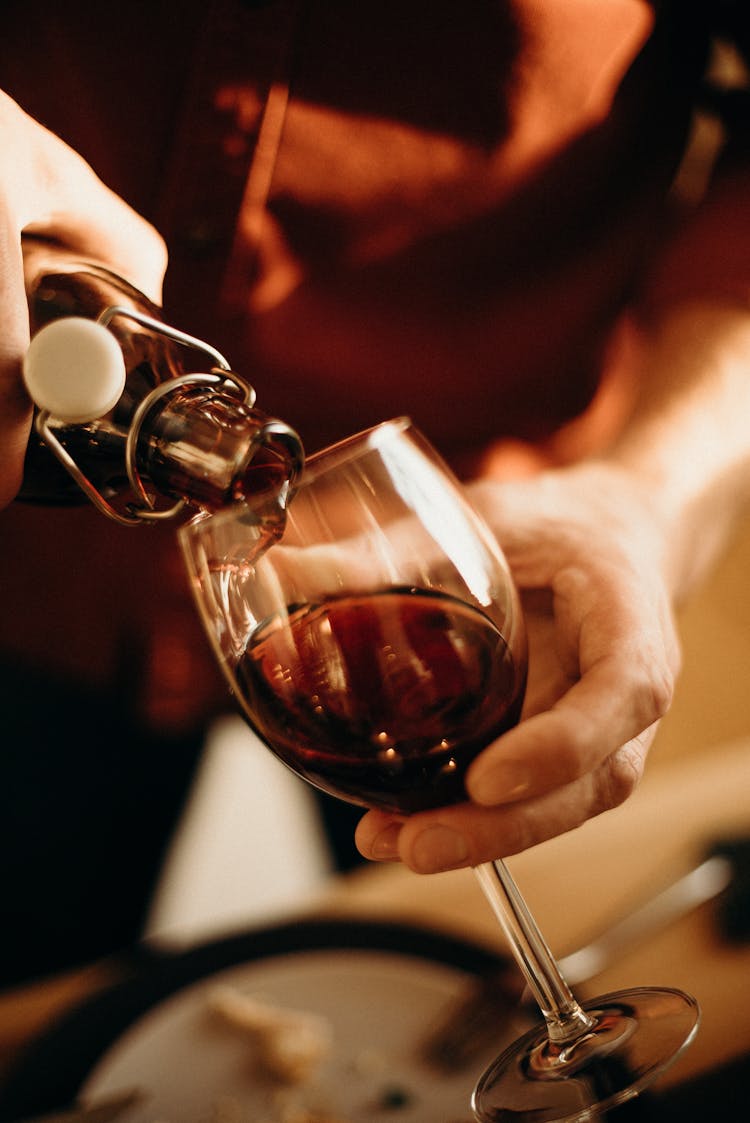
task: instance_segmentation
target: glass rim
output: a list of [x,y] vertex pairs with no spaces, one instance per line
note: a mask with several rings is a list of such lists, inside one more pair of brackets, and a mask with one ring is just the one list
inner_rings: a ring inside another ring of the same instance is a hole
[[[401,433],[411,430],[417,432],[412,419],[404,414],[375,424],[345,437],[322,449],[318,450],[305,459],[305,463],[292,491],[292,496],[326,472],[335,467],[348,458],[352,462],[374,451],[394,433]],[[177,529],[177,535],[182,541],[208,524],[215,528],[228,521],[236,521],[238,504],[231,504],[222,510],[214,512],[203,510],[194,515]],[[355,445],[361,446],[353,457],[350,452]]]
[[[410,417],[403,415],[388,419],[347,436],[322,449],[317,450],[307,458],[298,482],[298,486],[304,486],[308,474],[316,475],[321,468],[325,470],[336,465],[343,457],[355,459],[378,448],[382,441],[395,431],[399,433],[415,428]],[[349,457],[351,447],[357,444],[362,445],[355,457]]]

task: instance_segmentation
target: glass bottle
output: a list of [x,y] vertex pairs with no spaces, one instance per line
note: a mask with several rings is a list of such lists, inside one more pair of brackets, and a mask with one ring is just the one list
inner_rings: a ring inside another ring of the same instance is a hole
[[126,281],[97,264],[73,260],[70,255],[43,241],[28,240],[23,247],[32,339],[24,364],[25,383],[36,406],[34,426],[26,457],[20,500],[50,505],[79,503],[86,495],[105,515],[129,526],[175,517],[186,509],[217,510],[237,500],[256,510],[268,503],[284,504],[304,461],[301,440],[290,427],[254,408],[255,392],[213,347],[162,322],[159,309]]

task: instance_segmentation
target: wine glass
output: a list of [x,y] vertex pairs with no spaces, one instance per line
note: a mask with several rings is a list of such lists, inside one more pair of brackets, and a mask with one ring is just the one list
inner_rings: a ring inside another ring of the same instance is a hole
[[[350,438],[310,458],[289,503],[265,503],[261,509],[238,507],[194,519],[179,532],[196,602],[221,667],[249,725],[285,764],[316,787],[354,804],[405,814],[466,799],[462,779],[473,757],[519,720],[526,679],[526,640],[518,595],[501,549],[437,453],[407,419],[395,419]],[[587,1119],[634,1096],[677,1056],[697,1032],[698,1008],[693,998],[673,989],[645,988],[614,993],[580,1005],[572,995],[504,862],[497,860],[474,870],[545,1019],[491,1063],[474,1090],[471,1107],[480,1123],[508,1120],[547,1123]]]

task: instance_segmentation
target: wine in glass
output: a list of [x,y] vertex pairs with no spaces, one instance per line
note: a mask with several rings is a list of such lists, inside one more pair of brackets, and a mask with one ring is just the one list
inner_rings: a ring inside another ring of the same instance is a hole
[[[200,515],[179,531],[198,609],[221,667],[249,725],[284,763],[316,787],[354,804],[405,814],[466,799],[462,778],[475,755],[520,719],[526,676],[526,640],[518,595],[502,550],[436,452],[408,420],[396,418],[310,457],[290,502],[252,510],[238,505],[214,515]],[[665,1068],[693,1038],[698,1022],[697,1003],[679,990],[650,988],[622,991],[580,1005],[571,993],[504,862],[498,860],[476,867],[476,874],[545,1019],[490,1064],[473,1093],[472,1107],[479,1122],[585,1120],[632,1097]]]

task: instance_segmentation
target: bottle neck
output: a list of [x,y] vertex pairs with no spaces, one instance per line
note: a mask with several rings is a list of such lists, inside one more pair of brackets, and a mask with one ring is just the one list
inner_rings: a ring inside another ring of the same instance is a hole
[[[37,439],[30,442],[22,500],[65,504],[87,495],[104,514],[128,524],[174,517],[184,506],[215,511],[230,503],[243,502],[252,510],[269,503],[284,504],[304,461],[301,441],[289,427],[254,408],[254,390],[231,372],[225,359],[212,347],[161,322],[158,309],[128,283],[95,264],[74,262],[51,246],[32,241],[24,247],[32,334],[50,321],[72,316],[93,319],[116,338],[125,360],[126,378],[123,394],[108,414],[85,423],[71,423],[40,407],[36,420]],[[60,377],[76,378],[77,364]]]
[[283,506],[302,468],[304,457],[301,443],[296,433],[285,424],[238,400],[237,394],[226,388],[220,390],[188,382],[168,394],[143,418],[135,449],[135,460],[141,480],[147,480],[161,494],[213,512],[239,501],[251,509],[263,510],[270,502]]

